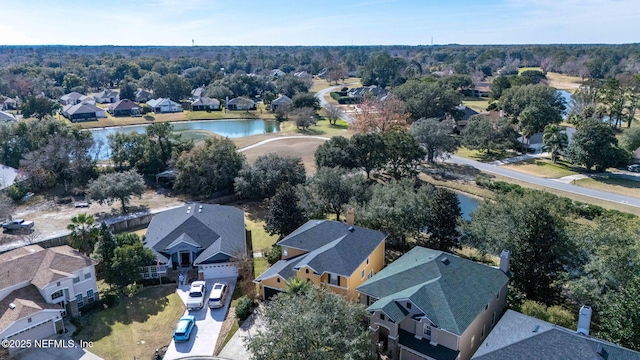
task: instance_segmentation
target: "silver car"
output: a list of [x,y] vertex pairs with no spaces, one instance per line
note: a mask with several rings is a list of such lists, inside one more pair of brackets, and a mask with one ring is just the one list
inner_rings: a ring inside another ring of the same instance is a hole
[[210,296],[209,295],[208,305],[211,309],[223,307],[228,289],[227,284],[219,283],[215,283],[212,288]]
[[190,310],[197,310],[201,309],[204,305],[205,298],[206,294],[206,285],[205,281],[194,281],[191,285],[187,300],[187,308]]

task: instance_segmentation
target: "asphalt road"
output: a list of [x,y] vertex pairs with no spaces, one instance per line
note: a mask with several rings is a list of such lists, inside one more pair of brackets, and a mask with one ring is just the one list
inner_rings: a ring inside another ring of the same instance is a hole
[[499,175],[526,182],[550,188],[599,199],[636,207],[640,207],[640,198],[631,197],[587,188],[565,183],[552,179],[541,178],[501,167],[480,162],[458,156],[452,155],[446,162],[454,163],[458,164],[471,166],[482,171]]
[[[335,86],[323,89],[319,91],[315,94],[315,97],[319,99],[320,103],[321,106],[326,108],[329,104],[328,103],[324,98],[326,94],[330,92],[338,89],[342,87],[340,84],[339,86]],[[350,116],[350,115],[343,111],[342,111],[340,115],[340,117],[350,124],[355,120]]]

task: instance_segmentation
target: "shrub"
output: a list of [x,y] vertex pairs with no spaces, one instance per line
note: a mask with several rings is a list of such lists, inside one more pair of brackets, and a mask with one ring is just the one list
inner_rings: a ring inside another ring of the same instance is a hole
[[21,182],[22,183],[17,183],[10,186],[6,188],[6,193],[12,200],[17,201],[18,201],[24,197],[29,191],[28,187]]
[[330,94],[331,98],[332,98],[337,101],[338,99],[339,101],[340,95],[336,92],[331,92]]
[[103,305],[108,308],[110,308],[116,305],[118,297],[116,294],[110,293],[109,293],[101,295],[100,300]]
[[236,306],[235,311],[236,316],[240,321],[244,321],[251,313],[252,308],[253,306],[253,302],[251,299],[246,296],[242,296],[239,300]]
[[281,247],[277,245],[274,245],[269,251],[266,255],[265,257],[269,264],[269,265],[273,265],[274,264],[281,259]]
[[341,92],[345,92],[345,94],[348,90],[348,87],[342,87],[341,90]]

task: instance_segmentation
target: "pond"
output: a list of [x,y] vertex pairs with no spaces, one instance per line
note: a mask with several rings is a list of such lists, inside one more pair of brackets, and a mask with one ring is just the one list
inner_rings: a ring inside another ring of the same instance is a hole
[[566,108],[562,115],[563,115],[563,119],[566,119],[571,111],[572,103],[572,94],[567,91],[563,90],[559,90],[557,91],[565,101],[565,106]]
[[459,200],[463,219],[468,221],[472,219],[470,216],[472,212],[476,210],[482,200],[478,198],[462,193],[456,191],[456,194]]
[[[228,120],[206,120],[194,121],[172,122],[174,131],[199,130],[206,130],[228,138],[236,138],[259,134],[280,132],[279,124],[275,121],[271,120],[251,119],[230,119]],[[145,128],[150,125],[138,125],[119,127],[114,127],[99,129],[92,129],[93,137],[96,144],[103,144],[101,149],[98,154],[98,160],[103,160],[108,159],[109,153],[107,136],[116,132],[127,133],[137,132],[138,133],[145,133]]]

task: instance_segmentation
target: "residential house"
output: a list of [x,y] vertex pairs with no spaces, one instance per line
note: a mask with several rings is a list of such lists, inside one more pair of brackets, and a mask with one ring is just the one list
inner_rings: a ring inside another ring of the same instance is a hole
[[96,120],[99,118],[105,118],[106,114],[105,110],[97,106],[85,103],[80,103],[75,105],[66,105],[62,111],[62,115],[73,122],[81,121]]
[[590,337],[588,333],[590,325],[591,311],[589,307],[583,306],[580,310],[577,332],[512,310],[507,310],[500,320],[475,353],[472,359],[477,360],[544,360],[551,359],[574,360],[596,360],[613,359],[640,360],[640,353],[600,339]]
[[119,95],[119,93],[115,91],[107,89],[106,89],[95,95],[94,94],[94,98],[96,102],[101,104],[108,103],[114,103],[120,100]]
[[10,113],[2,111],[0,111],[0,123],[5,122],[12,122],[16,121],[16,119],[14,115]]
[[108,112],[112,115],[116,117],[121,116],[139,116],[141,112],[140,106],[136,103],[128,99],[122,99],[108,106]]
[[328,69],[327,68],[323,68],[317,75],[317,77],[322,79],[326,78],[328,73]]
[[279,69],[274,69],[270,71],[269,75],[273,77],[280,77],[286,75],[286,73]]
[[158,272],[162,274],[170,266],[174,268],[183,267],[197,267],[201,279],[228,277],[234,277],[238,275],[238,262],[244,259],[247,254],[247,237],[244,221],[244,212],[240,209],[230,206],[203,204],[194,203],[162,212],[154,216],[148,227],[143,244],[157,255],[158,266],[150,266],[145,268],[143,274],[144,278],[157,277]]
[[25,174],[14,168],[1,164],[0,165],[0,190],[4,189],[25,178]]
[[75,105],[80,103],[84,103],[95,104],[95,99],[83,94],[76,92],[71,92],[60,97],[60,103],[63,105]]
[[504,309],[507,294],[509,253],[505,250],[501,256],[500,269],[471,261],[452,254],[416,246],[356,289],[361,295],[360,300],[371,314],[369,327],[372,338],[372,348],[386,352],[393,360],[404,359],[469,360],[499,319]]
[[192,112],[193,111],[216,110],[220,110],[220,102],[218,99],[206,97],[200,97],[190,103]]
[[135,102],[139,102],[138,103],[142,102],[146,102],[151,99],[151,93],[145,90],[140,89],[135,92]]
[[357,299],[356,287],[381,270],[384,265],[384,255],[386,234],[379,231],[364,228],[337,221],[319,220],[310,220],[283,239],[277,243],[282,249],[282,259],[253,281],[260,285],[260,293],[263,299],[268,299],[272,296],[286,289],[286,280],[296,277],[310,281],[314,284],[325,286],[332,291],[351,299]]
[[281,95],[276,99],[271,102],[271,111],[275,112],[279,107],[288,107],[293,103],[292,99],[285,95]]
[[160,98],[156,99],[149,100],[146,104],[152,108],[154,113],[166,113],[183,112],[182,105],[168,98]]
[[6,98],[3,100],[1,100],[2,106],[1,108],[0,106],[0,110],[16,110],[18,106],[19,100],[17,97],[15,99],[11,98]]
[[491,93],[491,83],[487,82],[479,82],[475,84],[474,94],[472,94],[476,97],[489,97]]
[[472,116],[480,114],[478,112],[472,109],[467,106],[461,104],[455,108],[461,113],[461,115],[457,121],[456,119],[456,129],[460,131],[465,127],[468,121]]
[[0,271],[3,275],[0,279],[0,340],[31,340],[47,338],[63,330],[63,316],[79,316],[81,308],[99,299],[93,260],[67,245],[45,249],[37,245],[30,245],[0,254]]
[[227,105],[227,109],[230,110],[254,110],[256,109],[256,105],[254,101],[245,97],[238,97],[232,99],[228,101]]
[[312,77],[312,75],[305,71],[300,71],[302,72],[298,72],[294,73],[294,77],[295,76],[302,79],[311,79]]
[[203,84],[202,86],[192,90],[191,93],[191,97],[194,101],[195,100],[204,96],[205,96],[206,88]]
[[385,89],[380,87],[376,85],[371,85],[371,86],[355,88],[349,90],[347,93],[348,96],[354,98],[361,99],[366,97],[370,97],[378,99],[382,99],[384,97],[388,95],[388,93]]

